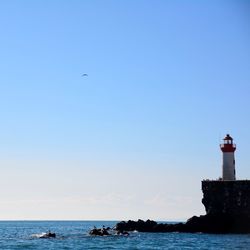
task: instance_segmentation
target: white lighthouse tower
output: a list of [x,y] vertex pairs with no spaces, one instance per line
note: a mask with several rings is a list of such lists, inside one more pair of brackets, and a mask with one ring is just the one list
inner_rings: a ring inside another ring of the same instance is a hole
[[222,180],[225,181],[232,181],[236,180],[235,173],[235,162],[234,153],[236,149],[236,145],[234,144],[233,143],[233,139],[228,133],[224,139],[224,143],[219,145],[223,153],[223,157],[222,174]]

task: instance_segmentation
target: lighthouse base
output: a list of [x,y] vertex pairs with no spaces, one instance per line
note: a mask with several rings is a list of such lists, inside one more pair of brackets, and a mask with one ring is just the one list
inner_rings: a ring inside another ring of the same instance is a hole
[[203,197],[202,202],[205,207],[207,215],[226,215],[237,218],[238,217],[250,217],[250,180],[238,180],[236,181],[202,181],[202,185]]

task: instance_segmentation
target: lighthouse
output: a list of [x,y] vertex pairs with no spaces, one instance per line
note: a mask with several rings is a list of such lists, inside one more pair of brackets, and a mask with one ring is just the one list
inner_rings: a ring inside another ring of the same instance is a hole
[[233,139],[228,133],[224,139],[223,138],[224,143],[219,145],[223,153],[222,175],[222,180],[225,181],[234,181],[236,180],[235,173],[235,160],[234,153],[236,149],[236,145],[234,144],[233,143]]

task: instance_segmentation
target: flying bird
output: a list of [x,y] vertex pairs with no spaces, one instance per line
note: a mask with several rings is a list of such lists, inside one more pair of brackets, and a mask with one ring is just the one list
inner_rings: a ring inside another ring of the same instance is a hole
[[81,75],[83,76],[81,77],[85,77],[89,75],[85,73]]

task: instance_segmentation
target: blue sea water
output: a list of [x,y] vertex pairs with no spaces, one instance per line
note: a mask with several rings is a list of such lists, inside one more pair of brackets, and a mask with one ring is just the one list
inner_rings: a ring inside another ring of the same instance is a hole
[[[0,249],[6,250],[11,249],[72,249],[76,250],[81,249],[163,249],[221,249],[250,249],[250,234],[231,234],[227,235],[192,233],[144,233],[134,232],[127,236],[111,236],[101,237],[88,235],[88,231],[94,227],[110,226],[110,227],[114,226],[116,222],[108,221],[0,221]],[[37,235],[49,230],[56,233],[58,237],[51,239],[43,239],[37,238]]]

